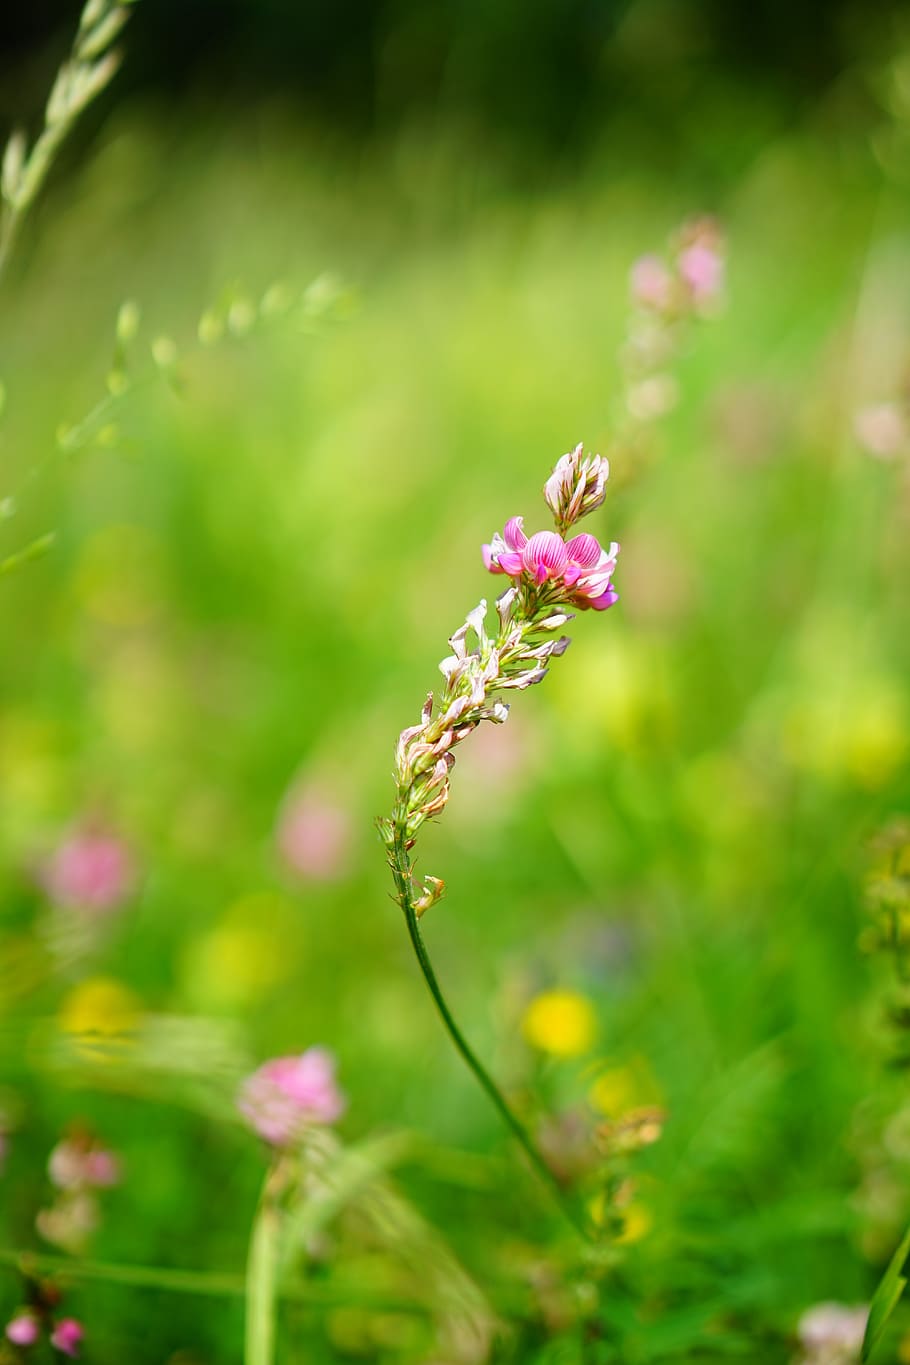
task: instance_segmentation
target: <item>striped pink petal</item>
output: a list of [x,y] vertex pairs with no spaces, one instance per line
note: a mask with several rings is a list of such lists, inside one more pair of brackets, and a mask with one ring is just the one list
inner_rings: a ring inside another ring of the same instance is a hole
[[515,551],[522,551],[529,541],[523,530],[523,517],[517,516],[509,519],[504,528],[503,537],[509,549]]
[[582,533],[570,540],[566,546],[569,561],[583,571],[592,569],[597,565],[603,552],[599,543],[593,535]]
[[554,532],[539,532],[532,536],[525,546],[522,555],[525,570],[535,578],[538,583],[544,583],[547,579],[560,577],[567,566],[568,558],[565,544],[560,536]]

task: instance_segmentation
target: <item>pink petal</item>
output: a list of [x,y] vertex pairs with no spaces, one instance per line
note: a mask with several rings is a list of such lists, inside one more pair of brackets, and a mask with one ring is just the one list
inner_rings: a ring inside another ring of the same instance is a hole
[[590,606],[596,610],[605,610],[615,604],[619,599],[619,595],[611,584],[606,591],[598,597],[590,601]]
[[577,584],[575,590],[577,596],[590,600],[599,597],[610,586],[611,572],[597,573],[584,576]]
[[566,546],[569,560],[583,570],[591,569],[597,564],[603,553],[600,545],[595,536],[586,533],[582,533],[573,538]]
[[540,584],[550,577],[559,577],[567,567],[568,558],[565,544],[560,536],[554,532],[536,532],[527,543],[522,554],[523,566]]
[[483,561],[485,568],[492,573],[503,573],[504,571],[497,560],[494,561],[492,547],[488,544],[483,544],[481,548]]
[[519,551],[507,551],[499,556],[500,571],[512,576],[520,576],[523,566],[522,555]]
[[504,528],[503,537],[509,549],[515,551],[522,551],[529,541],[523,530],[523,517],[517,516],[509,519]]

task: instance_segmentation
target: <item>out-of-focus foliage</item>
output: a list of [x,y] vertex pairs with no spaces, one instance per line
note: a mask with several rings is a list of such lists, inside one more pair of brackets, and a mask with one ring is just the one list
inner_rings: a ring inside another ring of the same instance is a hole
[[[853,435],[861,408],[901,401],[910,359],[910,211],[900,175],[899,70],[865,137],[836,109],[773,139],[731,99],[729,120],[693,136],[694,162],[712,174],[657,176],[627,148],[618,169],[595,158],[569,185],[518,195],[482,143],[445,124],[408,132],[360,157],[301,131],[274,107],[232,123],[115,115],[83,168],[50,192],[7,280],[1,308],[0,559],[53,530],[51,552],[0,579],[0,1111],[3,1322],[22,1300],[17,1253],[40,1252],[86,1328],[86,1359],[184,1364],[241,1358],[246,1251],[267,1163],[234,1107],[238,1083],[264,1058],[322,1044],[335,1052],[349,1108],[296,1191],[287,1241],[260,1254],[281,1256],[280,1361],[644,1362],[793,1359],[799,1315],[817,1301],[866,1302],[910,1215],[910,1102],[883,1013],[895,987],[871,952],[864,844],[910,800],[907,587],[910,472],[904,458],[870,457]],[[452,629],[492,589],[478,547],[510,514],[534,515],[550,465],[579,439],[609,455],[617,418],[629,265],[692,211],[709,207],[724,221],[731,253],[727,312],[691,336],[678,367],[682,399],[649,451],[614,463],[610,498],[590,529],[622,541],[617,608],[573,622],[574,646],[496,729],[463,746],[445,821],[424,840],[450,894],[426,916],[426,934],[462,1023],[562,1169],[573,1170],[578,1119],[613,1125],[645,1112],[659,1132],[617,1176],[603,1248],[592,1258],[573,1244],[444,1039],[414,970],[371,822],[388,804],[393,739],[421,702]],[[120,1157],[121,1180],[92,1194],[96,1223],[50,1188],[47,1158],[75,1124]]]

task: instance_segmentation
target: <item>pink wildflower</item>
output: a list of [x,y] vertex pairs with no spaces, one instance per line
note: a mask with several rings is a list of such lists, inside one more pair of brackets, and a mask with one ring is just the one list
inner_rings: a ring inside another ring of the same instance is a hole
[[725,276],[725,261],[723,236],[715,220],[709,217],[702,217],[684,225],[680,233],[676,265],[680,278],[697,310],[709,306],[718,300],[724,288]]
[[315,787],[292,789],[282,806],[276,836],[279,850],[290,870],[305,880],[332,881],[343,871],[350,843],[350,820],[348,812],[324,792]]
[[40,1334],[39,1322],[30,1310],[20,1310],[13,1317],[6,1326],[5,1333],[8,1340],[14,1345],[27,1348],[35,1344]]
[[846,1306],[832,1301],[817,1305],[806,1311],[800,1319],[797,1330],[800,1342],[806,1353],[806,1365],[847,1365],[858,1358],[866,1327],[869,1309],[864,1306]]
[[904,413],[896,403],[882,403],[865,407],[856,413],[854,420],[854,431],[857,439],[867,453],[877,458],[887,460],[894,458],[907,448],[910,440],[910,430]]
[[97,913],[106,913],[117,909],[129,895],[134,881],[134,869],[130,854],[123,842],[114,833],[84,828],[75,830],[57,849],[44,868],[42,878],[45,888],[53,901],[63,907]]
[[701,242],[696,242],[681,253],[679,260],[679,269],[681,277],[689,289],[696,303],[703,304],[711,301],[717,297],[723,288],[724,276],[724,260],[717,250]]
[[630,274],[630,287],[633,300],[636,304],[662,312],[669,311],[673,303],[674,291],[674,282],[671,272],[663,261],[655,255],[647,255],[640,258],[633,264]]
[[579,534],[567,543],[555,532],[538,532],[529,538],[524,534],[522,517],[513,517],[507,522],[502,535],[495,535],[491,543],[483,546],[483,560],[491,573],[504,573],[516,579],[525,579],[539,587],[548,582],[564,587],[564,599],[583,609],[605,610],[619,599],[611,581],[619,549],[615,542],[605,551],[594,536],[586,533]]
[[48,1162],[48,1171],[51,1181],[58,1189],[69,1190],[84,1187],[104,1188],[116,1185],[121,1177],[120,1162],[114,1153],[87,1140],[77,1137],[64,1139],[51,1150]]
[[271,1059],[244,1081],[238,1100],[238,1108],[256,1132],[269,1143],[280,1147],[289,1144],[310,1124],[327,1124],[339,1119],[347,1104],[335,1081],[335,1062],[331,1053],[322,1047],[312,1047],[300,1055]]
[[50,1338],[51,1344],[55,1349],[68,1356],[74,1358],[79,1355],[79,1347],[84,1336],[84,1329],[80,1322],[73,1318],[63,1318],[54,1327]]

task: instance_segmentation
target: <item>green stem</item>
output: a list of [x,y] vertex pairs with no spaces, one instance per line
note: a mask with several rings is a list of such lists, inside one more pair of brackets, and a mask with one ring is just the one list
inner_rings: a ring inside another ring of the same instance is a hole
[[[29,1251],[2,1249],[0,1253],[0,1267],[6,1266],[29,1278],[39,1274],[59,1278],[63,1283],[80,1280],[103,1282],[127,1287],[214,1297],[243,1298],[246,1292],[245,1276],[240,1273],[185,1270],[163,1267],[91,1261]],[[331,1284],[312,1279],[280,1285],[277,1297],[305,1306],[322,1307],[354,1307],[386,1312],[426,1315],[430,1310],[419,1303],[345,1284]]]
[[553,1194],[560,1209],[578,1233],[587,1240],[591,1240],[591,1233],[584,1220],[569,1200],[556,1176],[536,1146],[526,1128],[508,1104],[497,1085],[466,1041],[443,995],[422,936],[413,902],[412,872],[403,820],[396,818],[391,860],[393,876],[415,954],[425,981],[446,1029],[455,1047],[497,1110],[500,1116],[525,1153],[537,1173]]

